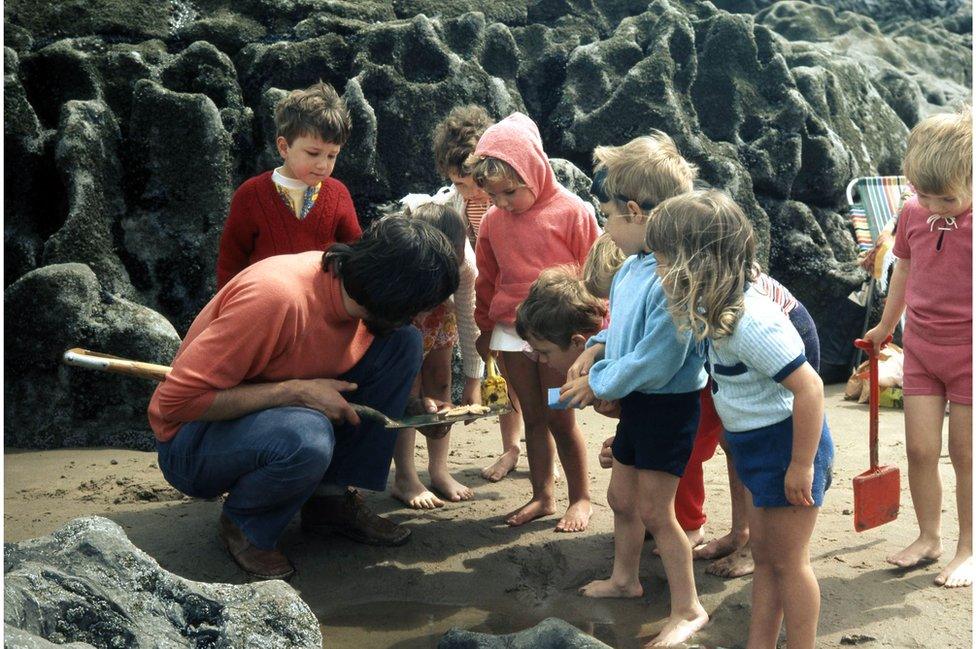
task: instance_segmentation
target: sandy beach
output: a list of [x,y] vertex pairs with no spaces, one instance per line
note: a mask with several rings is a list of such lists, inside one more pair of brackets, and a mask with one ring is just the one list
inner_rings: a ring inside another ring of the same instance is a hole
[[[550,616],[559,616],[617,648],[635,648],[655,634],[667,614],[666,582],[660,560],[651,553],[652,542],[646,543],[641,572],[645,595],[638,600],[588,600],[576,594],[579,585],[609,574],[612,558],[612,514],[605,501],[609,475],[595,463],[600,444],[612,431],[612,422],[587,409],[578,418],[587,439],[595,513],[587,533],[571,535],[554,533],[555,515],[513,530],[503,525],[502,516],[528,499],[530,488],[524,455],[516,472],[498,484],[486,483],[478,473],[500,448],[497,424],[488,421],[454,429],[450,465],[456,477],[475,489],[475,500],[424,512],[409,511],[387,494],[369,494],[370,505],[413,528],[412,540],[404,547],[389,549],[361,546],[339,537],[323,538],[302,535],[295,520],[280,543],[299,569],[292,583],[321,621],[325,647],[434,647],[441,634],[453,626],[500,633],[517,631]],[[939,563],[908,572],[889,568],[883,557],[913,540],[917,531],[907,484],[902,412],[881,412],[881,462],[899,465],[902,471],[902,511],[897,522],[859,534],[853,531],[851,479],[868,467],[868,406],[843,401],[842,385],[827,387],[827,411],[837,448],[834,478],[814,536],[812,560],[824,594],[818,646],[972,647],[972,589],[949,590],[932,585]],[[111,449],[82,448],[47,451],[5,450],[4,541],[11,542],[44,535],[76,516],[101,515],[120,523],[133,542],[171,572],[196,581],[241,583],[246,579],[217,544],[216,525],[220,502],[185,498],[165,483],[151,453]],[[705,574],[706,561],[695,563],[699,593],[712,621],[695,639],[707,646],[734,647],[743,643],[749,615],[750,578],[727,580]],[[720,451],[706,466],[708,537],[725,533],[730,525],[725,463]],[[941,467],[944,484],[944,564],[954,551],[956,532],[953,472],[944,450]],[[560,513],[565,506],[565,484],[557,485]],[[417,448],[417,467],[426,467],[426,450]]]

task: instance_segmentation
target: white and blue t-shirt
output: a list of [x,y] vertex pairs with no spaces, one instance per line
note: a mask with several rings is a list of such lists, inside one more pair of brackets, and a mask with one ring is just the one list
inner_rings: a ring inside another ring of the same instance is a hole
[[708,342],[708,364],[714,387],[714,404],[725,428],[732,433],[753,430],[777,423],[793,415],[793,393],[779,383],[806,361],[803,342],[793,325],[783,313],[781,307],[751,286],[744,293],[744,310],[731,336]]

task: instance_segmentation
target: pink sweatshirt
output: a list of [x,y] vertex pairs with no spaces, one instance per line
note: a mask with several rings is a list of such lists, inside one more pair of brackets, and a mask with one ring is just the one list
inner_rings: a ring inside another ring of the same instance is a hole
[[485,215],[478,234],[476,249],[477,268],[475,321],[482,332],[492,331],[497,323],[513,325],[517,306],[527,297],[530,286],[544,269],[561,264],[582,265],[591,246],[600,233],[598,224],[581,199],[558,183],[544,151],[538,129],[531,119],[520,113],[514,113],[486,130],[478,144],[474,154],[500,159],[513,167],[536,197],[535,203],[525,212],[517,214],[492,206]]
[[365,354],[373,340],[362,321],[349,315],[343,304],[340,279],[321,269],[322,251],[271,257],[251,265],[233,277],[204,308],[192,324],[173,362],[173,370],[154,392],[148,410],[150,424],[158,440],[167,441],[175,436],[183,423],[197,419],[211,406],[218,392],[245,383],[277,382],[290,379],[335,378],[352,368]]
[[906,202],[898,221],[893,252],[897,258],[912,260],[905,295],[908,315],[913,331],[933,344],[963,344],[972,340],[972,209],[954,219],[954,225],[939,217],[935,217],[920,205],[915,196]]

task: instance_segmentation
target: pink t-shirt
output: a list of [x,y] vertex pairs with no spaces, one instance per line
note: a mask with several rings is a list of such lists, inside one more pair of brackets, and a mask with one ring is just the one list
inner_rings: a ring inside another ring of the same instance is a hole
[[898,222],[893,253],[899,259],[911,259],[911,269],[908,277],[905,297],[909,321],[914,333],[933,343],[940,344],[960,344],[972,341],[972,209],[955,218],[954,223],[941,217],[935,217],[918,203],[914,196],[905,204]]

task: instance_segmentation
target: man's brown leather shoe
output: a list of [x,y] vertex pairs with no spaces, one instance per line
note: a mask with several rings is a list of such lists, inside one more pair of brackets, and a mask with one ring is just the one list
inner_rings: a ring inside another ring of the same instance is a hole
[[219,539],[234,561],[246,572],[262,579],[285,579],[291,576],[295,571],[294,567],[283,553],[276,549],[268,550],[259,549],[251,544],[240,529],[227,517],[227,516],[222,513],[219,522]]
[[399,546],[407,541],[411,533],[410,529],[395,523],[372,512],[366,505],[362,496],[356,490],[351,490],[342,495],[330,496],[313,496],[303,505],[301,513],[301,528],[306,531],[316,533],[336,532],[360,543],[383,546]]

